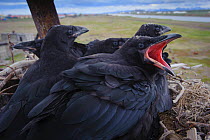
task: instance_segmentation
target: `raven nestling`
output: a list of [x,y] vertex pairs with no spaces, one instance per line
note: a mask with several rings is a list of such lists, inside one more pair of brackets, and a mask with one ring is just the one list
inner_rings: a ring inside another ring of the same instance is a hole
[[[54,85],[51,90],[51,94],[47,97],[30,111],[29,116],[32,120],[29,124],[25,126],[24,131],[29,130],[28,139],[32,140],[39,139],[66,140],[93,139],[111,139],[118,138],[137,139],[148,132],[141,132],[144,124],[138,123],[141,122],[152,124],[145,118],[149,113],[151,118],[152,117],[156,116],[158,112],[164,111],[171,107],[171,102],[166,80],[161,82],[166,82],[165,86],[157,87],[156,77],[162,70],[174,74],[169,66],[162,58],[162,50],[165,45],[182,36],[178,34],[170,34],[156,37],[140,36],[132,37],[119,49],[112,54],[96,54],[79,58],[79,60],[72,69],[66,70],[63,73],[63,79]],[[163,93],[158,93],[158,88],[164,88]],[[161,100],[164,96],[166,101]]]
[[107,38],[109,39],[101,40],[96,40],[92,41],[87,44],[87,50],[85,54],[85,56],[99,53],[112,53],[118,49],[119,49],[119,47],[123,45],[129,38]]
[[72,47],[76,38],[80,35],[88,31],[85,27],[75,26],[55,25],[49,30],[41,47],[40,54],[40,59],[33,64],[28,70],[24,76],[21,80],[18,87],[16,91],[4,109],[0,114],[0,140],[11,140],[24,139],[19,136],[20,131],[23,127],[29,120],[27,117],[28,112],[38,103],[48,95],[49,95],[50,89],[55,83],[61,79],[61,76],[58,74],[62,71],[70,68],[76,63],[77,59],[71,52]]
[[171,31],[171,28],[167,27],[168,26],[161,25],[150,23],[146,24],[143,24],[136,33],[135,36],[139,35],[143,36],[147,36],[154,37],[159,36],[167,32]]

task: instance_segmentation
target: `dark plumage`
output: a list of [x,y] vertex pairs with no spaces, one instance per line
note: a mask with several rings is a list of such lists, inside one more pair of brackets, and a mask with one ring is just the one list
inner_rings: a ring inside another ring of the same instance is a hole
[[171,31],[171,29],[169,27],[161,25],[150,23],[146,24],[143,24],[136,33],[135,36],[137,35],[146,36],[154,37],[159,36],[169,31]]
[[96,40],[92,41],[87,44],[87,50],[85,54],[85,56],[94,54],[99,53],[112,53],[118,49],[119,49],[119,47],[123,45],[129,38],[109,38],[105,40]]
[[[36,39],[32,41],[22,42],[17,44],[12,47],[15,49],[21,49],[25,51],[28,51],[34,54],[39,58],[40,58],[41,48],[42,44],[44,40],[45,39]],[[75,57],[79,57],[84,56],[84,54],[86,51],[86,45],[84,44],[79,43],[75,42],[74,42],[72,46],[69,46],[72,48],[73,46],[72,52],[71,52]]]
[[[152,116],[149,114],[144,116],[146,118],[141,120],[145,120],[147,119],[149,121],[145,121],[151,123],[151,127],[146,127],[149,126],[150,126],[150,124],[144,124],[144,122],[140,122],[140,126],[143,127],[143,131],[145,129],[148,133],[149,134],[143,133],[146,135],[143,135],[139,138],[141,139],[156,140],[161,134],[160,130],[161,126],[160,127],[159,120],[160,122],[159,116]],[[147,24],[143,24],[135,34],[136,35],[141,36],[145,36],[156,37],[161,35],[167,32],[171,31],[171,29],[169,27],[161,25],[149,23]],[[163,82],[166,80],[165,75],[165,74],[160,73],[162,74],[158,74],[155,76],[160,78],[156,78],[156,82],[155,82],[157,87],[165,87],[163,88],[159,88],[158,91],[160,93],[164,93],[167,87],[164,86],[166,86],[166,82]],[[170,66],[170,64],[172,61],[167,57],[169,56],[167,52],[163,52],[165,53],[162,53],[162,57],[165,62]],[[164,49],[166,46],[162,49],[164,50]],[[167,97],[166,98],[167,100]],[[143,124],[145,125],[142,125]],[[129,135],[128,136],[129,138]]]
[[27,117],[28,112],[38,103],[48,95],[49,95],[50,89],[55,83],[61,79],[61,76],[58,74],[62,71],[71,68],[75,64],[77,60],[75,56],[71,53],[72,47],[77,36],[84,33],[88,31],[86,28],[78,26],[74,26],[54,25],[48,32],[42,45],[40,53],[40,59],[33,64],[28,70],[20,82],[18,88],[5,108],[0,114],[0,139],[10,140],[24,139],[18,137],[21,130],[25,124],[29,121]]
[[80,58],[79,60],[73,68],[63,72],[63,79],[56,83],[51,89],[51,94],[47,97],[30,111],[29,116],[32,120],[24,129],[24,131],[29,130],[27,139],[43,139],[62,140],[101,139],[111,139],[115,138],[124,139],[139,139],[145,135],[149,131],[152,120],[157,114],[171,108],[172,104],[169,93],[165,77],[159,75],[164,75],[164,70],[172,74],[173,73],[168,65],[161,57],[163,48],[166,44],[175,39],[181,37],[179,34],[170,34],[165,36],[151,37],[143,36],[131,38],[119,49],[112,54],[96,54]]

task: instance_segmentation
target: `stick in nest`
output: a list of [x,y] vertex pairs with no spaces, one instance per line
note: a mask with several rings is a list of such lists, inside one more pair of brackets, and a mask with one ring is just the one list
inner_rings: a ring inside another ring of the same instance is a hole
[[173,139],[178,140],[182,140],[182,138],[178,135],[176,134],[174,130],[168,130],[165,125],[164,125],[162,121],[159,122],[162,127],[164,128],[164,132],[160,138],[158,139],[161,140]]
[[[178,86],[182,89],[181,90],[177,96],[173,101],[174,104],[178,102],[179,100],[183,95],[185,90],[184,86],[181,86],[183,85],[179,82],[175,81],[169,81],[170,84],[175,84],[180,85]],[[175,89],[171,88],[170,88],[173,92],[177,93],[177,91]]]
[[[21,78],[20,75],[21,74],[23,73],[22,69],[19,69],[15,70],[12,72],[7,76],[0,82],[0,90],[5,86],[3,85],[7,85],[5,84],[15,76],[20,79]],[[0,94],[2,92],[1,90]]]
[[[8,93],[6,93],[4,94],[4,92],[10,89],[19,85],[20,84],[16,84],[14,85],[13,85],[9,87],[4,89],[5,90],[0,91],[0,96],[1,94],[7,95]],[[9,93],[10,96],[10,94],[14,94],[13,93]]]
[[13,70],[24,67],[28,67],[33,64],[36,60],[21,60],[23,61],[19,61],[13,64],[1,71],[0,70],[0,75],[3,75],[1,76],[6,75],[12,72]]
[[187,121],[186,123],[191,125],[191,127],[195,127],[199,128],[204,127],[208,130],[210,131],[210,124],[203,123],[197,122]]
[[14,77],[14,73],[10,73],[0,84],[0,91],[6,83],[13,77]]
[[177,82],[177,84],[181,87],[181,91],[180,92],[177,96],[173,101],[173,103],[177,103],[182,96],[183,96],[185,89],[182,85],[181,83]]

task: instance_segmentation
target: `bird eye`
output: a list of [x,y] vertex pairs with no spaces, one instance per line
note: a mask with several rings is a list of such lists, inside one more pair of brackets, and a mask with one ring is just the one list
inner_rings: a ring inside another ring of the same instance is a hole
[[72,30],[68,30],[67,34],[70,35],[74,34],[73,33],[73,31]]
[[160,31],[160,28],[158,27],[157,26],[155,30],[158,32]]
[[143,47],[144,49],[144,44],[140,43],[138,44],[138,48],[142,49]]
[[114,46],[118,46],[118,42],[114,41],[113,44]]

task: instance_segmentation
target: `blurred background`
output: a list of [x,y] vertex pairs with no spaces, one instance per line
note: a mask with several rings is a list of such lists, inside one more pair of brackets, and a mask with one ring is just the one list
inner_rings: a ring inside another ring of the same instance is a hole
[[[169,44],[165,51],[169,52],[170,57],[174,63],[185,63],[189,67],[175,70],[177,74],[181,75],[185,78],[196,79],[200,79],[205,83],[210,84],[210,1],[208,0],[149,0],[146,1],[142,0],[84,0],[54,0],[55,5],[61,24],[68,25],[78,25],[87,27],[90,31],[77,39],[77,42],[87,43],[96,39],[101,39],[101,40],[112,37],[132,37],[142,24],[149,23],[154,23],[168,26],[173,30],[169,33],[180,33],[183,37]],[[10,35],[10,42],[15,44],[21,42],[32,40],[36,37],[37,31],[34,23],[26,0],[1,0],[0,5],[0,62],[1,68],[11,63],[11,53],[9,47],[8,32]],[[15,62],[24,59],[24,51],[13,50]],[[200,66],[195,68],[192,66],[199,66]]]

